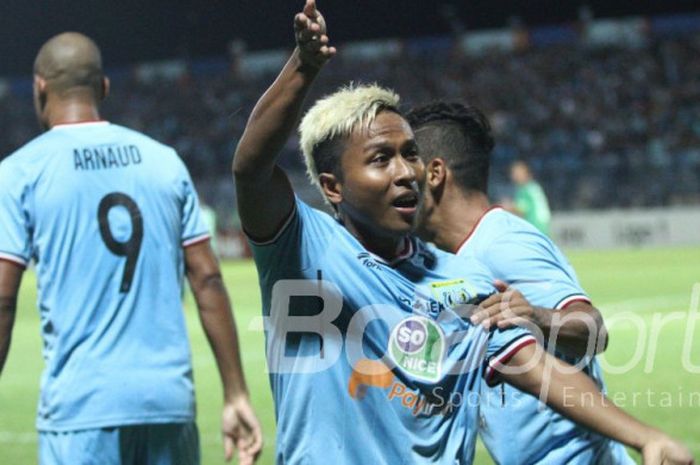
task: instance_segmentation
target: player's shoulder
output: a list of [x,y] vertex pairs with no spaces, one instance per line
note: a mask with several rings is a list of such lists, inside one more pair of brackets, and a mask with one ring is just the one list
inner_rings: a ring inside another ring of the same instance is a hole
[[113,131],[124,133],[125,140],[130,141],[137,142],[144,145],[149,146],[150,149],[154,149],[179,159],[175,148],[155,139],[148,135],[128,127],[117,124],[111,123],[110,126]]
[[482,217],[481,224],[477,225],[473,233],[475,241],[491,243],[500,242],[513,238],[528,242],[549,242],[549,238],[530,223],[524,219],[514,214],[507,211],[501,207],[496,206],[490,210]]
[[29,171],[33,165],[40,161],[45,157],[51,155],[47,149],[55,139],[49,132],[45,132],[31,140],[0,161],[0,172],[10,173],[14,179]]
[[446,276],[461,277],[466,277],[469,281],[484,283],[489,289],[493,281],[493,275],[486,265],[479,260],[474,254],[470,253],[457,255],[440,249],[431,244],[425,243],[419,239],[415,239],[416,242],[417,254],[429,257],[425,262],[428,268],[432,268],[437,272]]
[[299,197],[300,196],[295,195],[295,211],[293,214],[301,219],[301,221],[308,225],[310,223],[314,225],[315,234],[322,233],[323,231],[332,232],[333,234],[342,235],[349,233],[337,219],[319,208],[310,205]]

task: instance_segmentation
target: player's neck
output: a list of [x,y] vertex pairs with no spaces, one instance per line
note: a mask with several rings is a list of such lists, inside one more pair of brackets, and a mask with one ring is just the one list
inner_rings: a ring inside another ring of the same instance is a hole
[[370,252],[375,255],[380,257],[388,262],[390,262],[402,253],[406,238],[402,237],[384,236],[361,225],[353,222],[347,218],[341,218],[341,221],[348,231]]
[[458,195],[454,195],[449,199],[444,199],[439,208],[435,220],[435,235],[434,242],[439,248],[455,253],[462,244],[467,236],[473,229],[485,213],[491,206],[486,195],[481,193],[477,193],[465,194],[461,193]]
[[48,125],[50,128],[58,125],[100,121],[100,115],[97,107],[94,103],[85,101],[80,98],[75,100],[64,100],[53,102],[48,106],[46,110]]

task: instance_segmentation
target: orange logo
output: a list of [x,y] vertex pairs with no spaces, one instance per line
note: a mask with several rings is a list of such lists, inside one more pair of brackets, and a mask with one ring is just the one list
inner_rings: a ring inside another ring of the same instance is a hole
[[353,369],[349,382],[348,390],[351,397],[360,400],[364,398],[368,387],[375,387],[383,389],[389,388],[394,380],[394,376],[390,369],[383,363],[376,360],[362,359],[357,363]]
[[430,413],[435,406],[428,403],[425,397],[418,392],[408,389],[406,385],[395,379],[394,375],[388,367],[380,361],[376,360],[362,359],[354,367],[349,381],[348,390],[351,397],[357,400],[362,400],[365,396],[369,387],[373,387],[383,389],[391,388],[387,395],[388,400],[398,399],[403,407],[412,410],[413,415],[417,415],[425,409],[425,413]]

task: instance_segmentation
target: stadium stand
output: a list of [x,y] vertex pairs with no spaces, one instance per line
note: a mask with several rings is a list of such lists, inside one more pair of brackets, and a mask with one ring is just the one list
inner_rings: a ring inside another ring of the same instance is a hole
[[[525,30],[505,30],[460,37],[442,37],[345,45],[322,78],[314,94],[326,93],[350,78],[380,82],[402,94],[405,107],[435,99],[465,99],[484,109],[493,123],[497,141],[491,195],[497,200],[508,193],[507,166],[515,157],[528,160],[548,195],[553,211],[700,204],[700,60],[700,16],[687,16],[609,21],[582,28],[580,24]],[[279,52],[246,54],[244,44],[233,44],[229,59],[149,64],[111,71],[116,98],[105,103],[104,115],[110,120],[134,128],[174,146],[181,153],[207,201],[221,213],[223,226],[236,227],[235,215],[224,211],[234,194],[228,170],[231,155],[255,100],[274,77],[270,69],[277,69]],[[0,157],[6,156],[36,134],[37,128],[30,104],[31,83],[26,77],[0,81]],[[298,167],[297,184],[303,184],[303,167],[295,139],[289,142],[283,159],[287,167]],[[313,189],[307,189],[309,199],[317,198]]]

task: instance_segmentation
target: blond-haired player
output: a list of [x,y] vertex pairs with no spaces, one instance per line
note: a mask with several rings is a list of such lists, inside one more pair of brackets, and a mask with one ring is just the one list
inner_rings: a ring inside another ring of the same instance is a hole
[[[267,354],[277,419],[277,462],[288,464],[333,464],[469,463],[476,433],[478,398],[473,401],[482,381],[493,384],[505,380],[533,394],[541,388],[544,363],[560,363],[543,354],[531,333],[521,328],[489,331],[464,319],[464,311],[494,292],[493,278],[481,265],[438,250],[412,237],[425,176],[411,128],[398,110],[398,99],[393,92],[374,86],[348,87],[315,104],[301,122],[301,142],[311,177],[335,211],[334,218],[310,207],[295,196],[285,173],[277,164],[277,156],[296,124],[305,96],[319,71],[336,50],[329,43],[325,23],[312,0],[307,0],[304,11],[295,17],[296,48],[283,70],[255,107],[236,152],[233,167],[242,224],[249,237],[259,275],[266,323]],[[597,389],[584,375],[555,374],[547,401],[588,426],[644,450],[649,463],[660,463],[665,454],[683,464],[691,461],[685,448],[599,399],[593,408],[582,408],[580,400]],[[571,407],[564,406],[563,388],[568,388]]]

